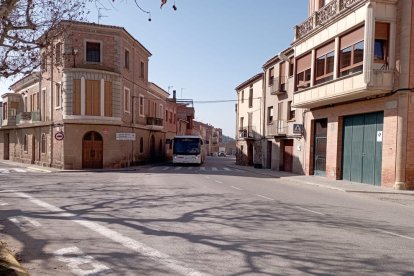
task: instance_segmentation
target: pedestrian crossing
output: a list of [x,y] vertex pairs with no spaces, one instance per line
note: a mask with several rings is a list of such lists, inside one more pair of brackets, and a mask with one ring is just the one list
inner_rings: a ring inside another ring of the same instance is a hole
[[166,172],[170,171],[171,172],[204,172],[243,172],[245,171],[236,168],[224,167],[219,167],[191,166],[153,166],[155,167],[151,167],[147,170],[152,171],[157,171]]

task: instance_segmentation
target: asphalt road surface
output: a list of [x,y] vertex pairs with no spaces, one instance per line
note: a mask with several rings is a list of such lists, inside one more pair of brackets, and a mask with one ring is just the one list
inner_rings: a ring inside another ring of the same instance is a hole
[[372,197],[286,182],[286,180],[263,176],[231,167],[235,159],[210,157],[203,166],[174,166],[167,164],[156,166],[144,166],[135,171],[111,172],[37,172],[22,168],[15,169],[0,163],[0,202],[1,238],[20,253],[22,263],[32,275],[304,275],[414,275],[414,208]]

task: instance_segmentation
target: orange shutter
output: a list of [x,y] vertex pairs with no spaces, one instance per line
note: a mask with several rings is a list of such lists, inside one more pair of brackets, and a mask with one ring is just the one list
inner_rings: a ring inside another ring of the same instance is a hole
[[92,98],[93,100],[92,93],[92,88],[93,90],[92,82],[88,80],[86,80],[85,83],[85,114],[87,115],[91,115],[93,114],[92,109]]
[[311,68],[311,53],[310,53],[306,55],[301,57],[302,58],[297,59],[297,72],[299,73],[304,71],[310,68]]
[[388,40],[389,38],[389,23],[376,22],[375,27],[375,38],[378,39]]
[[73,84],[72,107],[72,114],[75,115],[80,115],[81,113],[81,82],[79,79],[75,79]]
[[92,106],[93,113],[92,115],[96,116],[100,116],[100,81],[94,80],[93,83],[93,93]]
[[104,115],[110,117],[112,116],[112,83],[107,81],[105,83],[105,94],[104,103],[105,101],[104,107],[105,105]]
[[343,49],[355,44],[363,40],[364,40],[364,26],[362,26],[345,35],[340,38],[340,48]]
[[316,58],[318,58],[327,54],[335,50],[335,41],[333,41],[321,47],[316,50]]

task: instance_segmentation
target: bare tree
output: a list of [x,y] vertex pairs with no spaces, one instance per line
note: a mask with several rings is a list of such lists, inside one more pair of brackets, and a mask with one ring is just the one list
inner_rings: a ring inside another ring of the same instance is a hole
[[89,0],[67,0],[63,1],[45,0],[0,0],[0,77],[6,78],[29,73],[38,68],[41,62],[40,54],[40,50],[49,48],[54,38],[62,34],[64,26],[58,23],[63,20],[84,20],[87,14],[86,5]]

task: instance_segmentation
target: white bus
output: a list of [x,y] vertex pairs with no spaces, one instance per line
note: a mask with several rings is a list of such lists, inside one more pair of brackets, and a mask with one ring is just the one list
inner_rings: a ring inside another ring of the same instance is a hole
[[181,136],[175,136],[173,143],[173,164],[197,164],[201,165],[204,161],[206,155],[204,141],[200,136],[183,135]]

